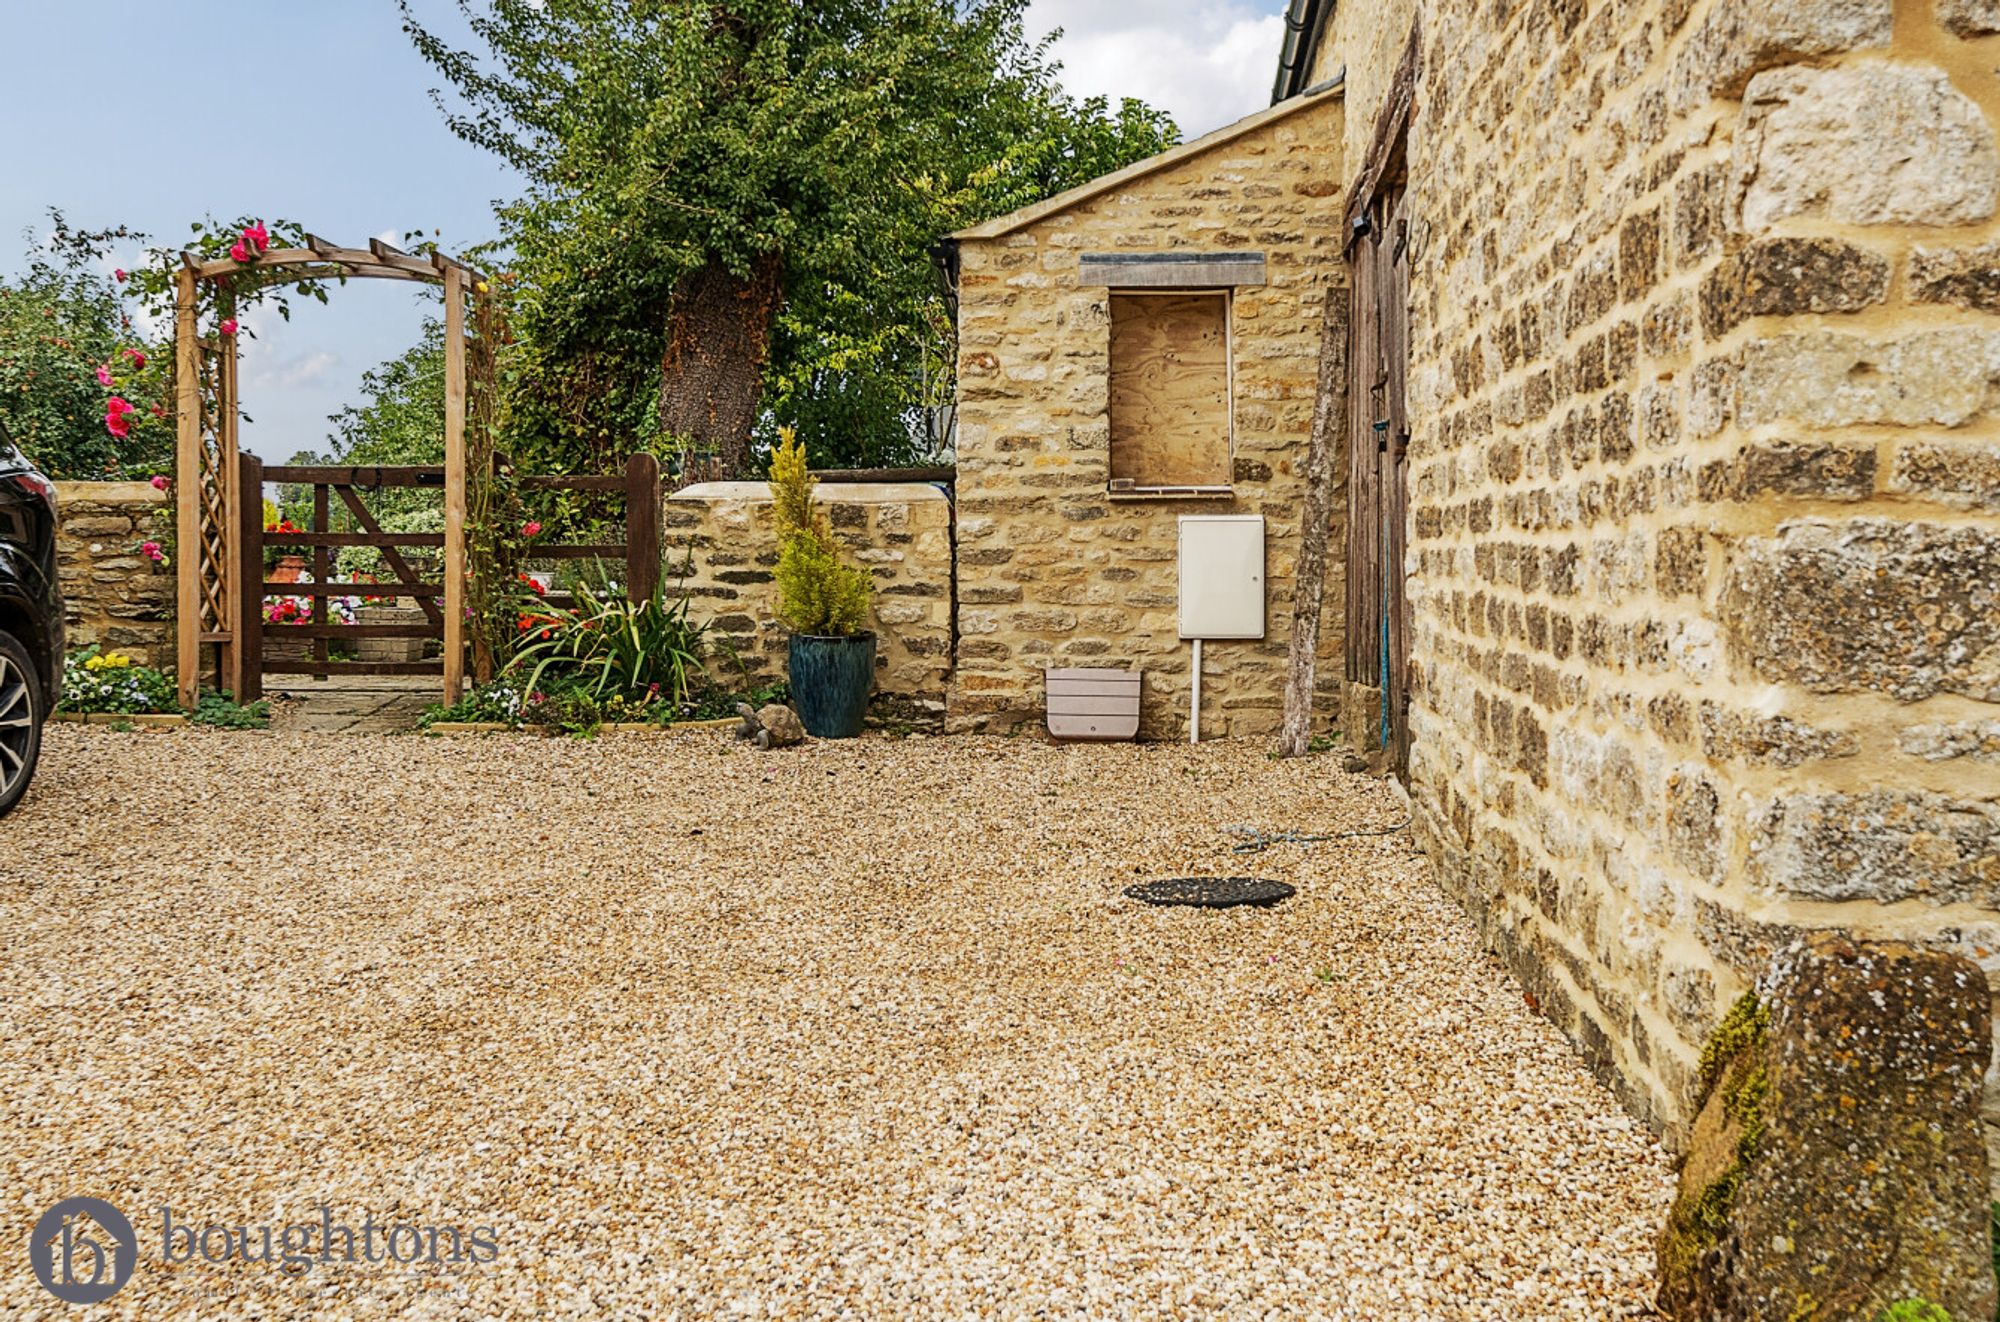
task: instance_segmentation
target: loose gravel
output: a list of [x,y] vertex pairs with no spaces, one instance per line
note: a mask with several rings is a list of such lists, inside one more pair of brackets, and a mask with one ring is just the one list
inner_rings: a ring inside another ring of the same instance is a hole
[[[1232,855],[1230,824],[1318,833],[1395,825],[1403,810],[1381,782],[1340,772],[1335,755],[1275,762],[1260,744],[1069,747],[989,739],[859,740],[763,754],[704,735],[429,738],[51,727],[38,785],[0,834],[0,1189],[10,1245],[0,1255],[0,1314],[12,1317],[1592,1318],[1643,1312],[1668,1163],[1487,954],[1401,833]],[[342,1225],[491,1226],[498,1256],[477,1266],[162,1264],[161,1207],[183,1225],[319,1225],[322,1205]],[[131,1217],[141,1249],[135,1277],[102,1309],[77,1310],[41,1292],[19,1247],[43,1210],[79,1193],[106,1198]],[[1147,908],[1120,892],[1156,876],[1251,874],[1291,883],[1299,894],[1272,910]]]

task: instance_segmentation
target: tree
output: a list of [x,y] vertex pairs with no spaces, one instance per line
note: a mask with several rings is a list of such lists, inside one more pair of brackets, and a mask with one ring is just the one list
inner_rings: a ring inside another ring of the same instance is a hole
[[53,236],[29,248],[26,273],[0,285],[0,422],[27,455],[52,477],[87,480],[146,477],[172,471],[175,441],[166,379],[172,356],[134,333],[112,275],[99,272],[98,258],[110,237],[138,237],[123,231],[105,235],[80,234],[69,227],[60,212],[51,212]]
[[1029,188],[1050,192],[1171,144],[1176,134],[1167,118],[1130,102],[1114,118],[1101,101],[1077,105],[1061,93],[1047,46],[1026,41],[1019,0],[657,0],[459,0],[486,61],[445,43],[404,9],[406,31],[462,99],[445,113],[459,135],[502,156],[528,179],[528,192],[500,212],[523,281],[514,321],[529,350],[516,365],[508,436],[593,449],[636,434],[720,457],[736,472],[748,467],[753,426],[813,420],[822,452],[843,439],[852,455],[909,447],[911,414],[932,394],[950,329],[926,254],[939,235]]

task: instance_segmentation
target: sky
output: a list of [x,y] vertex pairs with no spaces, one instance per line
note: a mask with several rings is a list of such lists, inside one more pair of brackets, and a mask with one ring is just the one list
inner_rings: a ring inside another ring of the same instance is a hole
[[[260,6],[214,0],[105,0],[66,4],[0,0],[0,21],[12,56],[0,94],[0,272],[21,269],[27,245],[46,236],[52,205],[83,229],[128,225],[172,244],[199,215],[283,217],[333,241],[357,246],[421,229],[451,251],[496,237],[491,205],[516,193],[517,182],[497,159],[451,136],[428,94],[441,80],[409,47],[394,0]],[[1266,105],[1281,41],[1283,0],[1031,0],[1027,20],[1035,36],[1060,28],[1065,85],[1076,95],[1138,96],[1171,113],[1190,138]],[[270,463],[325,445],[328,416],[358,399],[361,374],[412,344],[435,295],[402,282],[360,280],[331,290],[329,305],[300,304],[289,324],[262,310],[246,318],[240,385],[244,447]],[[451,0],[415,0],[428,21],[450,23]],[[136,266],[136,245],[108,264]]]

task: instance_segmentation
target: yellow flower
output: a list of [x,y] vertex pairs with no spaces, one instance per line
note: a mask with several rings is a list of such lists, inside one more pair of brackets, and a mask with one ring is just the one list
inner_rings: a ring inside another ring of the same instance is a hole
[[108,669],[125,669],[132,665],[131,659],[123,654],[115,652],[92,657],[85,662],[86,669],[93,671]]

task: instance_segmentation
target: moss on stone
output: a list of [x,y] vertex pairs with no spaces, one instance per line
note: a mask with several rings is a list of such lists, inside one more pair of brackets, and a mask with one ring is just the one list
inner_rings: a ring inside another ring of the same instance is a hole
[[1769,1013],[1754,991],[1744,993],[1732,1006],[1705,1043],[1700,1060],[1700,1080],[1697,1107],[1705,1103],[1725,1067],[1741,1053],[1762,1043],[1769,1026]]
[[1890,1305],[1879,1313],[1873,1322],[1955,1322],[1948,1310],[1928,1300],[1920,1299],[1903,1299]]
[[1700,1106],[1705,1106],[1718,1086],[1722,1087],[1720,1102],[1736,1133],[1732,1158],[1726,1170],[1691,1198],[1683,1196],[1671,1211],[1662,1244],[1662,1267],[1671,1276],[1691,1272],[1704,1253],[1720,1242],[1726,1232],[1734,1202],[1758,1148],[1764,1129],[1763,1107],[1771,1085],[1766,1065],[1752,1053],[1763,1045],[1769,1024],[1769,1012],[1753,991],[1738,999],[1705,1043],[1700,1062]]

